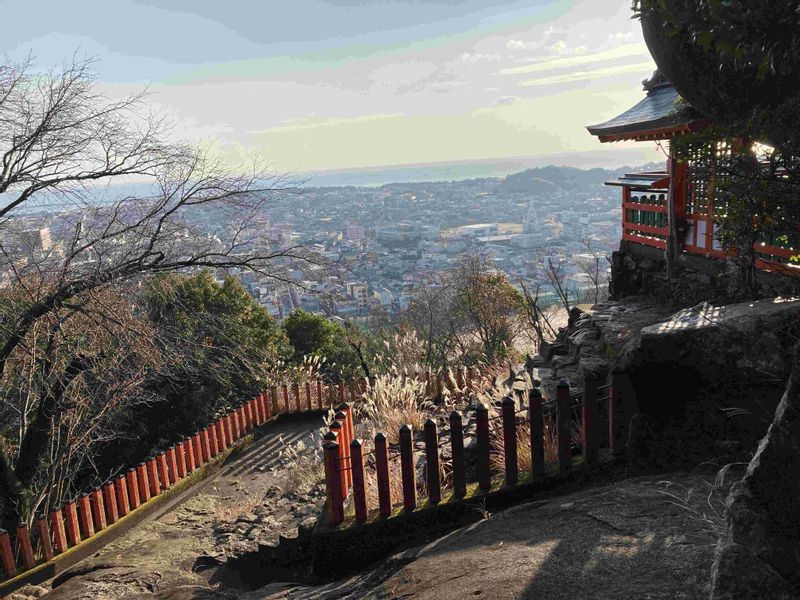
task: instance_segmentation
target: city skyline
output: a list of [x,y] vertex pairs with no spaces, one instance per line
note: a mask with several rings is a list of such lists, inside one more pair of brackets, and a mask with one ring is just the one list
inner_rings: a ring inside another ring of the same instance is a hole
[[32,52],[40,68],[58,64],[75,51],[98,57],[97,76],[104,93],[116,97],[149,86],[149,101],[176,120],[175,136],[196,141],[216,140],[217,149],[232,159],[256,151],[280,171],[312,174],[333,170],[530,157],[559,157],[557,164],[569,164],[572,156],[583,166],[654,160],[659,156],[652,147],[599,148],[583,126],[614,116],[641,98],[640,83],[654,68],[627,0],[528,1],[498,0],[488,6],[476,0],[360,3],[354,0],[301,1],[272,8],[249,2],[169,2],[170,9],[143,0],[102,3],[87,1],[65,4],[45,1],[40,19],[28,19],[21,1],[0,2],[4,13],[20,25],[4,37],[3,53],[18,58]]

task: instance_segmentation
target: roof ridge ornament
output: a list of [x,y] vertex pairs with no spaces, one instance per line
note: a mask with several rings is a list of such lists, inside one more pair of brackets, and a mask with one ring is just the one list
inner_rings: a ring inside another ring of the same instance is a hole
[[642,81],[643,90],[649,92],[656,89],[667,85],[671,85],[669,81],[663,73],[657,68],[653,73],[650,78]]

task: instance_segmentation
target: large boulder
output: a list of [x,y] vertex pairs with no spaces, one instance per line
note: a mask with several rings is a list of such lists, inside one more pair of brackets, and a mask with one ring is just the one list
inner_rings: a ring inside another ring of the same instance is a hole
[[678,312],[662,322],[645,327],[628,341],[615,365],[627,373],[640,412],[647,417],[634,420],[631,425],[646,424],[646,432],[631,427],[631,451],[637,457],[652,457],[663,466],[699,462],[719,452],[721,444],[737,444],[743,450],[752,449],[766,431],[790,371],[791,348],[800,322],[800,300],[776,298],[717,307],[704,303]]
[[749,465],[745,476],[733,489],[728,499],[726,513],[728,528],[727,535],[719,542],[712,572],[712,600],[744,600],[766,598],[790,600],[800,600],[800,517],[797,510],[800,505],[800,360],[796,355],[794,371],[776,412],[774,420]]

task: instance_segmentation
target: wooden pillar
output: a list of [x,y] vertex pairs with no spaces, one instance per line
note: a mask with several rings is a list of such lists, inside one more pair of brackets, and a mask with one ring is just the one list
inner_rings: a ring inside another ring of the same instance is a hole
[[39,539],[39,549],[43,560],[48,561],[52,559],[54,555],[50,531],[48,524],[47,519],[43,514],[36,517],[36,526]]
[[384,434],[379,432],[375,437],[376,476],[377,482],[379,506],[379,512],[384,517],[390,516],[391,512],[391,501],[389,477],[388,455],[387,440]]
[[583,394],[583,401],[581,413],[582,427],[581,426],[582,442],[582,450],[585,464],[588,465],[597,461],[599,449],[599,409],[598,405],[599,397],[600,380],[595,377],[589,376],[584,377]]
[[530,443],[532,478],[539,478],[543,476],[545,467],[544,454],[544,424],[542,408],[542,396],[541,392],[538,388],[529,389],[529,413],[530,435]]
[[[210,456],[212,458],[216,457],[221,451],[221,449],[218,444],[217,425],[216,421],[213,421],[208,427],[209,446]],[[178,449],[176,446],[175,452],[176,464],[179,462],[178,455]]]
[[105,516],[105,510],[102,492],[99,488],[92,491],[90,494],[92,509],[93,519],[95,531],[100,531],[106,528],[107,524]]
[[[207,428],[203,428],[200,432],[201,451],[204,463],[208,463],[211,459],[209,433]],[[165,486],[162,481],[162,487],[169,487],[169,481]],[[166,463],[166,456],[165,461]]]
[[0,559],[2,562],[4,572],[9,579],[17,575],[17,571],[15,557],[11,546],[10,537],[7,531],[3,529],[0,529]]
[[92,516],[91,505],[89,494],[84,493],[79,497],[78,504],[78,509],[80,526],[84,533],[84,539],[87,539],[93,536],[95,532]]
[[[185,438],[182,443],[183,445],[183,453],[186,465],[187,474],[192,474],[195,470],[194,454],[190,438]],[[218,420],[217,424],[218,426],[217,431],[219,434],[220,428],[220,424]],[[224,449],[224,446],[218,446],[219,448]]]
[[60,554],[64,552],[68,549],[68,543],[65,530],[63,514],[62,509],[51,511],[50,518],[51,528],[53,532],[53,542],[56,554]]
[[[66,528],[67,540],[70,547],[76,546],[81,540],[76,504],[75,500],[68,500],[65,504],[63,509],[64,513]],[[125,482],[124,481],[124,477],[120,478]]]
[[153,457],[149,457],[146,462],[146,466],[151,498],[159,495],[161,488],[158,477],[156,459]]
[[309,380],[307,380],[304,385],[306,398],[306,410],[310,412],[313,408],[312,403],[312,399],[311,384]]
[[503,439],[505,470],[505,484],[508,486],[515,486],[518,481],[518,456],[516,429],[516,403],[512,395],[507,395],[502,402],[502,417]]
[[130,511],[137,509],[140,504],[140,500],[138,488],[138,479],[134,468],[129,468],[126,474],[126,481]]
[[[167,470],[167,462],[165,453],[161,452],[156,457],[156,462],[158,478],[161,489],[165,490],[169,489],[170,485]],[[204,453],[204,460],[207,461],[207,453]]]
[[426,456],[426,467],[428,494],[428,499],[431,504],[438,504],[441,500],[441,490],[437,426],[435,420],[428,418],[424,424],[424,432]]
[[[114,485],[117,497],[117,508],[119,517],[125,517],[130,511],[127,489],[127,483],[124,475],[121,475],[116,478]],[[66,504],[65,507],[65,519],[68,522],[66,511]]]
[[141,463],[136,466],[136,470],[139,492],[139,499],[141,503],[145,503],[151,498],[150,489],[150,484],[145,463]]
[[570,440],[570,389],[568,384],[565,380],[561,380],[558,384],[556,390],[556,414],[558,449],[559,471],[566,472],[572,468],[572,462]]
[[338,418],[342,413],[337,413],[335,420],[330,426],[330,430],[336,434],[336,440],[339,445],[337,462],[335,466],[339,474],[338,479],[340,483],[341,489],[340,493],[343,500],[347,498],[349,489],[347,477],[348,473],[345,469],[345,458],[346,454],[344,451],[345,445],[349,446],[346,429],[343,424],[343,419]]
[[32,569],[36,563],[34,557],[32,544],[28,527],[26,523],[22,523],[17,526],[16,535],[17,546],[24,568],[27,570]]
[[341,493],[342,485],[340,480],[339,459],[339,451],[340,445],[336,442],[337,436],[333,430],[325,434],[323,447],[324,453],[324,461],[326,481],[328,521],[330,525],[335,526],[341,523],[344,517],[343,500]]
[[481,402],[476,409],[477,460],[477,474],[479,489],[483,491],[488,491],[491,487],[490,458],[488,407]]
[[175,452],[175,447],[171,445],[167,450],[166,454],[168,471],[168,477],[170,486],[174,485],[178,480],[177,464],[177,460]]
[[362,523],[366,521],[367,515],[365,476],[363,461],[362,444],[358,439],[353,439],[350,444],[351,468],[353,487],[353,495],[356,518],[357,523]]
[[285,382],[282,386],[282,389],[284,409],[285,414],[290,412],[289,392],[288,386]]
[[406,424],[400,427],[399,434],[402,479],[403,501],[404,509],[408,511],[413,511],[416,507],[416,479],[413,451],[413,437],[411,425]]
[[465,455],[463,439],[463,427],[461,414],[457,411],[452,411],[449,417],[451,444],[453,492],[456,498],[463,498],[466,494],[466,476]]
[[119,516],[117,505],[117,500],[113,481],[107,481],[103,486],[104,504],[106,511],[106,519],[108,524],[113,524],[118,520]]
[[[187,474],[184,451],[183,443],[178,442],[175,447],[175,454],[177,463],[178,479],[186,478]],[[214,445],[216,449],[216,441]]]
[[322,382],[319,378],[316,380],[317,398],[318,409],[322,410],[323,406],[323,397]]

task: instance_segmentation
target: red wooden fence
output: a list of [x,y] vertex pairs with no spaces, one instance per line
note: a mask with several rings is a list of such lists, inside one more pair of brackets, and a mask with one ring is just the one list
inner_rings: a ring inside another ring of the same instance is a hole
[[[342,402],[348,397],[354,403],[366,390],[369,383],[364,380],[328,384],[316,379],[315,385],[311,382],[284,384],[272,387],[224,414],[219,415],[207,426],[135,467],[130,468],[45,515],[36,516],[33,532],[26,524],[20,524],[13,536],[0,528],[0,581],[13,577],[39,563],[48,561],[105,529],[167,490],[233,446],[254,429],[280,413],[296,413],[331,407],[338,401]],[[443,385],[451,387],[454,383],[448,375],[426,373],[427,390],[441,392]],[[345,496],[351,485],[363,490],[364,483],[348,469],[341,477],[339,492]],[[340,417],[347,436],[346,460],[350,460],[350,441],[354,442],[352,416],[348,409]],[[457,373],[455,383],[464,382],[469,386],[477,374],[471,370],[466,373]],[[336,475],[332,474],[328,480],[339,474],[337,457]],[[388,478],[384,493],[388,498]],[[358,510],[365,510],[364,504]]]
[[[596,462],[602,440],[613,443],[602,429],[600,405],[608,399],[598,397],[602,382],[588,377],[584,382],[583,396],[578,412],[572,408],[569,385],[563,381],[558,384],[555,399],[548,408],[555,423],[556,461],[550,468],[545,463],[545,404],[538,388],[527,390],[527,402],[518,402],[511,394],[503,399],[499,416],[490,417],[490,408],[480,403],[475,409],[475,436],[477,440],[475,475],[478,490],[485,492],[492,488],[491,454],[494,440],[496,446],[502,434],[501,452],[504,459],[503,485],[513,487],[519,483],[518,452],[519,428],[527,424],[530,428],[529,443],[531,479],[543,478],[553,471],[565,474],[572,469],[574,460],[571,436],[576,411],[582,459],[587,468]],[[352,492],[356,524],[368,521],[370,510],[367,501],[369,490],[364,474],[364,466],[369,455],[364,454],[362,441],[355,439],[352,418],[345,418],[332,423],[323,441],[327,497],[327,518],[329,524],[336,526],[344,521],[346,501]],[[389,461],[399,457],[401,467],[402,507],[406,510],[414,510],[418,503],[413,430],[405,424],[399,431],[399,447],[391,457],[384,433],[376,434],[373,455],[378,506],[373,508],[384,518],[392,514]],[[440,452],[443,445],[439,438],[436,422],[429,419],[424,427],[425,476],[428,502],[433,506],[442,500],[442,484],[440,472]],[[454,498],[463,498],[467,492],[464,444],[465,435],[461,413],[454,411],[449,416],[449,440],[451,460],[451,485]],[[614,410],[613,389],[607,403],[609,413]],[[347,404],[338,406],[341,415],[351,414]],[[350,473],[354,475],[352,488],[345,483]],[[614,424],[613,415],[609,414],[608,423]]]

